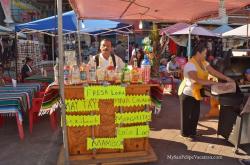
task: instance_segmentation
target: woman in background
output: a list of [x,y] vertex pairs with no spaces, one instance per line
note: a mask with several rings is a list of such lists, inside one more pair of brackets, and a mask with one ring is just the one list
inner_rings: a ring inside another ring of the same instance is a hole
[[130,65],[134,65],[134,61],[136,57],[137,63],[137,67],[140,68],[141,67],[141,63],[144,57],[144,53],[142,49],[136,49],[133,53],[129,63]]

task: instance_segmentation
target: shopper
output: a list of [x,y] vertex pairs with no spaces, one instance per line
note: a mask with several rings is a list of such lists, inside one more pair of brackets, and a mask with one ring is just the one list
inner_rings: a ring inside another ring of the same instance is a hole
[[232,79],[226,76],[212,68],[207,61],[205,61],[206,56],[207,52],[207,44],[204,42],[198,42],[193,49],[193,55],[189,61],[184,67],[184,79],[180,85],[178,93],[180,97],[181,124],[181,136],[186,137],[194,138],[198,135],[196,130],[200,113],[200,100],[202,100],[201,92],[204,85],[210,85],[217,84],[217,82],[209,81],[208,78],[208,73],[220,79],[227,81],[233,81]]

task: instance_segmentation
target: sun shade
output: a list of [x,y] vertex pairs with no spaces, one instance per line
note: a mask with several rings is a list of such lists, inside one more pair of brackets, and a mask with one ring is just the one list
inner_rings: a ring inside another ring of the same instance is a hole
[[[135,20],[133,19],[142,20],[161,20],[175,22],[191,22],[202,19],[217,15],[219,7],[219,0],[104,0],[69,0],[73,9],[74,9],[80,19],[112,19],[117,20],[122,19]],[[225,0],[225,5],[224,5],[228,12],[231,11],[237,10],[250,4],[250,0]]]
[[[104,20],[85,20],[80,22],[80,32],[83,33],[93,35],[104,34],[112,32],[123,33],[128,33],[130,32],[128,28],[130,28],[132,25],[121,23],[116,21]],[[37,20],[30,22],[16,25],[15,28],[16,31],[36,31],[52,33],[57,33],[57,16],[53,16]],[[70,11],[63,14],[63,32],[65,33],[76,32],[77,30],[77,19],[74,11]]]
[[[249,23],[247,28],[247,25],[244,25],[234,29],[226,32],[221,35],[224,37],[229,37],[233,36],[238,37],[245,37],[250,36],[250,25]],[[247,32],[248,30],[248,34]]]

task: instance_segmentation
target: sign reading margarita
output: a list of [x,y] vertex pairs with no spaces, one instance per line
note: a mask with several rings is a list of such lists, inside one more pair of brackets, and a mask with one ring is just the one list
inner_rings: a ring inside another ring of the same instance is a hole
[[122,138],[135,138],[148,137],[149,135],[149,127],[148,125],[145,125],[141,126],[137,126],[127,127],[123,127],[117,128],[117,137]]
[[129,113],[131,112],[125,113],[115,113],[115,123],[118,124],[125,123],[123,124],[136,123],[140,123],[147,122],[151,121],[151,111],[149,112],[133,112]]
[[96,149],[123,149],[123,139],[119,138],[97,138],[93,139],[91,138],[87,138],[87,150]]
[[66,125],[70,127],[74,127],[77,126],[75,127],[86,126],[93,126],[100,125],[100,115],[66,115]]
[[66,111],[68,112],[72,112],[89,111],[98,111],[99,109],[98,102],[100,102],[96,99],[88,99],[84,100],[65,100],[66,107]]
[[118,86],[112,85],[114,86],[88,86],[84,88],[84,95],[85,99],[115,99],[125,97],[126,92],[125,91],[125,87]]
[[151,103],[150,97],[146,95],[135,95],[131,96],[126,96],[123,98],[114,99],[114,106],[116,107],[121,106],[128,107],[133,106],[137,106],[150,105]]

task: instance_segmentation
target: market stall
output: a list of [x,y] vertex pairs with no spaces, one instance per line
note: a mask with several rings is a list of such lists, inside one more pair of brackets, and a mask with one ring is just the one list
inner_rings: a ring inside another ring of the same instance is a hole
[[[114,19],[132,19],[143,20],[147,19],[151,20],[184,21],[192,21],[197,19],[211,16],[218,7],[218,1],[210,0],[210,6],[204,4],[205,1],[193,2],[187,0],[183,2],[181,7],[177,1],[160,1],[156,3],[150,0],[134,1],[107,1],[103,4],[96,0],[89,1],[83,0],[82,1],[70,0],[71,5],[77,14],[79,19],[97,18]],[[86,147],[90,150],[89,153],[92,157],[98,155],[98,148],[102,150],[105,145],[103,152],[113,152],[112,155],[113,159],[111,160],[104,155],[100,155],[101,160],[95,159],[91,159],[96,161],[95,163],[103,164],[109,162],[109,163],[118,164],[118,162],[113,162],[112,160],[120,161],[119,164],[132,163],[128,161],[132,158],[121,159],[121,157],[128,157],[129,152],[122,153],[121,151],[130,151],[131,155],[136,159],[140,159],[140,156],[145,155],[145,152],[141,154],[134,154],[132,150],[137,151],[139,147],[133,146],[128,149],[121,140],[115,137],[120,134],[114,134],[114,131],[118,124],[122,124],[118,120],[117,114],[105,115],[107,117],[105,122],[111,126],[99,127],[104,129],[95,130],[89,128],[85,131],[85,135],[90,136],[94,135],[99,135],[99,138],[94,139],[93,137],[88,139],[83,143],[79,143],[73,147],[82,149],[82,153],[86,152]],[[76,142],[79,138],[86,137],[76,132],[83,132],[82,128],[73,131],[81,136],[72,140],[70,134],[72,130],[68,129],[69,125],[67,123],[71,122],[67,116],[69,115],[67,101],[68,98],[70,98],[80,92],[82,96],[79,98],[83,98],[87,99],[89,95],[93,95],[93,89],[88,92],[87,87],[84,87],[84,92],[78,89],[77,92],[69,94],[68,91],[72,91],[72,89],[67,89],[63,82],[63,77],[60,77],[59,82],[60,92],[63,104],[65,102],[67,106],[67,111],[63,105],[62,108],[63,133],[64,137],[64,160],[61,155],[61,163],[69,164],[69,160],[72,161],[72,141]],[[58,0],[58,24],[59,46],[59,54],[63,55],[62,36],[62,2]],[[240,5],[236,5],[231,1],[227,1],[225,5],[227,9],[233,9],[247,5],[249,3],[237,3]],[[120,133],[126,141],[126,136],[132,138],[130,135],[135,131],[129,131],[124,134],[120,132],[122,130],[118,127],[116,132]],[[63,58],[62,55],[59,59],[59,72],[63,74]],[[81,150],[75,151],[79,156],[73,160],[84,160],[84,156],[81,155]],[[94,120],[92,120],[94,125],[98,125],[102,119],[101,117]],[[116,149],[114,153],[112,150],[105,150],[111,147],[106,144],[112,144]],[[117,90],[118,93],[129,94],[137,94],[135,93],[130,93],[128,89],[129,85],[125,90],[127,92],[120,92]],[[107,101],[103,102],[104,106],[111,105],[114,100],[109,102]],[[97,94],[103,93],[108,95],[108,92],[94,92]],[[137,87],[132,90],[134,92],[141,88]],[[110,113],[113,111],[104,110],[104,113]],[[107,88],[110,86],[103,86],[99,90]],[[100,116],[102,115],[101,107],[99,106]],[[137,123],[144,123],[148,120],[144,120]],[[178,11],[171,9],[179,7]],[[206,8],[200,8],[201,5],[206,6]],[[177,17],[177,13],[184,16]],[[107,136],[114,138],[107,140]],[[86,161],[81,161],[81,163],[89,163]],[[143,111],[143,109],[137,109],[137,111]],[[147,148],[143,148],[142,151],[149,149]],[[118,154],[120,158],[115,159]],[[117,10],[113,10],[115,5]],[[144,94],[147,92],[145,91],[140,94]],[[123,116],[122,112],[120,111],[121,116]],[[75,122],[79,124],[83,122]],[[113,110],[118,111],[118,108]],[[118,146],[118,144],[123,144],[123,145]],[[127,130],[133,129],[131,127]],[[110,116],[111,120],[108,120]],[[111,124],[115,122],[117,124]],[[196,12],[189,12],[194,11]]]

